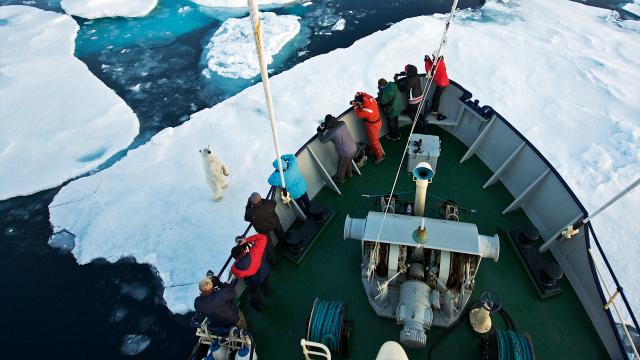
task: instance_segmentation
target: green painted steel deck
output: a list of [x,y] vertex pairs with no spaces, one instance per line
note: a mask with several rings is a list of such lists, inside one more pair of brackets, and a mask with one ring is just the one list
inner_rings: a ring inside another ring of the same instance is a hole
[[[368,302],[361,281],[361,246],[358,240],[342,240],[345,214],[363,219],[369,210],[379,211],[372,198],[366,198],[361,195],[389,193],[408,131],[405,127],[403,141],[381,141],[388,158],[383,164],[376,166],[370,160],[362,170],[362,177],[355,176],[339,186],[343,197],[326,188],[313,199],[335,210],[337,219],[321,233],[312,250],[300,265],[296,265],[281,257],[278,268],[272,271],[270,278],[271,292],[263,312],[257,312],[250,308],[246,299],[242,306],[257,344],[257,354],[261,360],[303,358],[299,343],[306,333],[306,324],[315,298],[345,301],[349,307],[349,318],[355,323],[350,340],[350,359],[374,359],[381,345],[388,340],[399,341],[399,333],[402,327],[391,320],[377,317]],[[540,299],[516,251],[507,239],[501,238],[500,258],[497,264],[486,258],[481,263],[472,301],[476,300],[483,290],[490,289],[500,294],[504,308],[513,320],[518,332],[531,334],[537,359],[605,359],[608,355],[577,297],[566,279],[561,280],[562,294],[544,300]],[[482,186],[493,173],[475,156],[460,165],[459,160],[468,148],[444,130],[433,127],[429,133],[440,137],[442,146],[435,177],[428,190],[426,216],[439,218],[441,198],[451,199],[477,212],[461,211],[461,221],[476,223],[481,234],[490,235],[528,225],[529,221],[521,209],[502,216],[502,212],[514,199],[499,182],[483,191]],[[432,359],[479,359],[478,341],[465,318],[433,352]],[[426,359],[427,349],[445,329],[434,327],[427,332],[427,348],[418,350],[406,349],[410,359]],[[410,192],[414,190],[414,184],[404,162],[396,192]],[[498,314],[492,317],[497,328],[507,329]],[[413,193],[399,195],[404,199],[413,200]]]

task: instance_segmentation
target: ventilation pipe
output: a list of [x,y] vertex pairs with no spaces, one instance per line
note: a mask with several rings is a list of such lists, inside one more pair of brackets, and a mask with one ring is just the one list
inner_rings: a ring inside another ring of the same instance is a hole
[[421,162],[417,164],[412,173],[413,175],[413,179],[416,183],[415,203],[414,214],[416,216],[424,217],[424,212],[426,200],[426,195],[428,184],[431,183],[434,173],[430,164],[426,162]]

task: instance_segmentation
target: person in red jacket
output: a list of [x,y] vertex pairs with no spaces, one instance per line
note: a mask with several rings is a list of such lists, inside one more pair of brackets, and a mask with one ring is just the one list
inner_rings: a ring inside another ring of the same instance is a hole
[[243,279],[251,296],[250,305],[256,310],[260,311],[264,310],[263,295],[267,295],[269,291],[268,280],[270,270],[265,257],[265,250],[268,239],[264,234],[256,234],[247,238],[239,237],[237,239],[238,244],[232,249],[231,254],[235,261],[231,268],[232,274],[239,279]]
[[350,103],[353,107],[354,111],[358,117],[363,119],[365,122],[365,126],[370,144],[369,149],[370,153],[374,154],[376,158],[374,164],[380,164],[384,159],[384,154],[379,139],[379,134],[382,124],[378,109],[378,105],[374,97],[364,92],[356,92],[354,99]]
[[[441,95],[449,84],[449,79],[447,75],[445,62],[443,56],[440,56],[437,62],[435,52],[433,52],[431,56],[425,55],[424,62],[425,60],[425,69],[428,77],[430,73],[433,78],[433,81],[437,86],[434,93],[430,110],[433,115],[437,115],[440,120],[447,118],[439,113],[439,106]],[[432,69],[435,61],[435,70]]]

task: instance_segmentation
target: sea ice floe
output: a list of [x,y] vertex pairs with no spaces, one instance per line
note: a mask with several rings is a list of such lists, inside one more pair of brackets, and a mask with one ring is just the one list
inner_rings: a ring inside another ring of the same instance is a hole
[[635,1],[624,4],[622,8],[627,11],[635,15],[640,16],[640,0],[633,0]]
[[141,17],[145,16],[157,6],[158,0],[70,0],[61,0],[60,3],[61,6],[67,14],[89,19],[108,17]]
[[340,31],[344,30],[346,24],[346,20],[343,18],[341,18],[332,26],[331,31]]
[[129,145],[138,132],[139,126],[137,117],[124,101],[90,72],[84,63],[74,57],[75,40],[78,27],[74,19],[67,15],[44,11],[32,6],[0,6],[0,20],[5,22],[0,28],[0,128],[0,200],[20,195],[26,195],[57,186],[70,178],[86,173]]
[[[252,26],[249,16],[240,19],[232,18],[227,20],[217,29],[204,50],[208,69],[221,76],[229,78],[240,78],[249,79],[259,74],[260,70],[256,52]],[[265,12],[260,14],[263,44],[265,51],[265,61],[269,64],[273,61],[273,57],[290,41],[299,33],[300,29],[299,17],[291,15],[277,15],[271,12]]]
[[128,356],[133,356],[138,354],[145,350],[149,345],[151,343],[151,339],[147,336],[143,335],[135,335],[131,334],[124,337],[121,346],[121,354]]
[[[573,2],[512,0],[506,5],[489,0],[484,8],[461,10],[450,32],[445,56],[449,74],[485,104],[493,106],[534,144],[562,175],[590,212],[635,180],[640,172],[640,87],[640,33],[621,28],[615,19],[607,18],[610,11]],[[233,239],[247,227],[243,217],[247,197],[255,190],[265,194],[274,152],[260,83],[209,109],[193,114],[190,121],[158,133],[150,142],[128,153],[124,159],[98,174],[71,182],[58,193],[50,208],[53,227],[68,229],[79,237],[73,253],[81,265],[97,257],[112,259],[131,254],[140,260],[155,252],[155,264],[166,286],[195,282],[209,269],[219,270],[234,243]],[[355,42],[352,46],[312,58],[270,79],[282,152],[294,152],[314,133],[318,123],[328,113],[341,113],[354,93],[361,90],[375,94],[377,78],[392,76],[410,62],[422,67],[423,57],[438,45],[447,16],[437,15],[407,19]],[[640,191],[635,190],[594,220],[595,229],[636,313],[640,313],[640,283],[633,279],[640,270],[637,214],[640,210]],[[228,166],[231,174],[223,202],[212,202],[197,150],[208,143]],[[190,310],[199,291],[195,285],[167,287],[164,294],[168,307],[177,313]],[[590,175],[601,162],[605,170],[597,176]]]

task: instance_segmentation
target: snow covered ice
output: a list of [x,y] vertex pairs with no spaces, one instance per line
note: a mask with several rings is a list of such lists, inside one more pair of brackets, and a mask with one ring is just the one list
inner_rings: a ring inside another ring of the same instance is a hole
[[346,24],[346,20],[343,18],[341,18],[332,26],[331,31],[340,31],[344,30]]
[[157,6],[158,0],[70,0],[61,0],[60,5],[67,14],[77,16],[84,18],[91,19],[106,17],[140,17],[145,16]]
[[[259,74],[260,70],[255,48],[252,25],[249,16],[240,19],[232,18],[226,20],[214,34],[205,49],[208,69],[221,76],[229,78],[240,78],[249,79]],[[299,33],[300,29],[299,17],[291,15],[277,15],[271,12],[266,12],[260,14],[263,44],[265,51],[265,59],[268,65],[273,62],[273,56],[279,53],[281,49]]]
[[633,0],[635,1],[626,4],[621,7],[625,10],[635,15],[640,16],[640,0]]
[[[590,212],[594,210],[634,180],[640,172],[640,89],[640,33],[623,27],[635,21],[616,22],[609,11],[572,2],[511,0],[508,4],[489,2],[479,10],[461,10],[450,32],[446,56],[449,74],[485,104],[491,105],[522,132],[558,170]],[[248,225],[243,219],[245,200],[253,190],[266,195],[274,152],[260,83],[211,108],[195,113],[186,124],[160,132],[149,143],[134,150],[108,170],[74,181],[62,189],[51,204],[51,222],[57,230],[65,228],[77,236],[73,253],[81,265],[101,256],[115,262],[120,256],[132,255],[142,262],[151,257],[166,286],[196,281],[210,268],[218,271],[228,256],[234,238]],[[295,152],[312,134],[325,113],[341,113],[356,90],[375,93],[377,78],[390,77],[407,63],[422,64],[422,57],[438,45],[447,15],[410,18],[356,42],[352,46],[310,59],[272,78],[272,90],[282,152]],[[594,220],[594,227],[635,311],[640,311],[640,284],[632,277],[640,271],[637,213],[640,209],[640,191],[635,190]],[[231,171],[224,201],[216,204],[210,198],[197,150],[208,143]],[[179,313],[191,310],[198,286],[165,288],[164,296],[170,309]],[[81,199],[63,206],[57,205]]]
[[0,200],[33,193],[56,186],[69,179],[87,172],[130,144],[138,132],[139,125],[136,115],[118,96],[91,73],[83,63],[73,56],[78,26],[72,17],[25,6],[1,6],[0,11],[0,95],[1,102],[0,113]]

